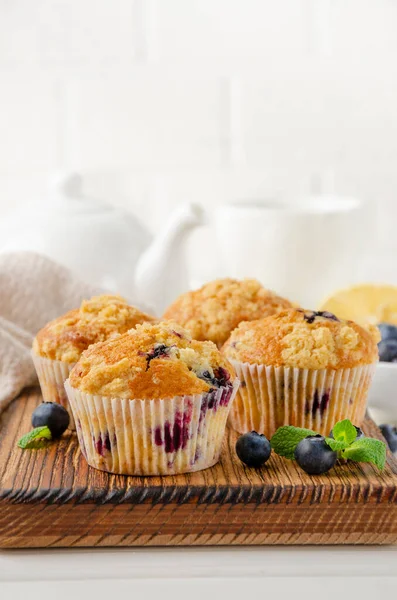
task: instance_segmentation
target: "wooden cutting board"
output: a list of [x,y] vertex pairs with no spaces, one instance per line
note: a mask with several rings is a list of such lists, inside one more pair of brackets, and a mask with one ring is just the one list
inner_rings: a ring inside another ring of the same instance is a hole
[[[386,469],[380,474],[371,464],[339,464],[327,475],[312,477],[305,474],[296,464],[273,455],[267,464],[259,470],[245,468],[235,454],[236,433],[230,430],[226,434],[220,462],[214,468],[192,474],[167,477],[128,477],[104,473],[89,467],[80,452],[75,434],[70,433],[46,449],[22,452],[17,446],[17,440],[30,429],[31,412],[41,400],[39,389],[33,388],[24,393],[3,414],[0,423],[0,548],[50,547],[224,545],[283,544],[397,544],[397,462],[389,452]],[[379,437],[379,431],[373,422],[367,418],[364,427],[365,434]]]

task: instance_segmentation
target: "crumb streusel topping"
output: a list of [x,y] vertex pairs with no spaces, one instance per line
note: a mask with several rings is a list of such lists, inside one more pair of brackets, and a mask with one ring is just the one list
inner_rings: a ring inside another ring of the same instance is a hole
[[37,355],[54,360],[59,360],[69,363],[78,362],[82,352],[94,343],[108,339],[112,335],[125,332],[143,322],[154,322],[155,318],[142,312],[138,309],[129,305],[125,299],[117,295],[101,295],[82,302],[80,308],[69,311],[64,315],[50,322],[38,332],[33,344],[33,350]]
[[164,318],[176,321],[189,330],[194,339],[212,341],[220,347],[226,341],[230,334],[241,321],[249,321],[265,317],[285,308],[291,307],[292,303],[266,289],[257,281],[253,279],[238,280],[227,278],[213,281],[196,290],[181,295],[175,301],[165,312]]
[[85,393],[134,399],[170,398],[175,396],[201,394],[215,388],[232,385],[235,375],[231,366],[212,342],[193,341],[188,331],[173,322],[165,321],[156,324],[145,323],[116,338],[95,344],[85,351],[70,375],[70,385]]
[[377,343],[381,337],[378,330],[375,326],[362,327],[352,321],[340,319],[328,311],[317,312],[300,309],[288,309],[269,317],[255,321],[242,323],[233,332],[224,347],[223,352],[227,358],[249,363],[303,368],[308,369],[337,368],[350,368],[360,365],[375,363],[378,359]]

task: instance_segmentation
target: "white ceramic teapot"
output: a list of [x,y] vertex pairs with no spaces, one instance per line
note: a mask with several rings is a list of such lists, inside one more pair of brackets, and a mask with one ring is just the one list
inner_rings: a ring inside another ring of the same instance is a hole
[[120,293],[160,315],[168,304],[180,293],[188,289],[187,269],[185,264],[184,239],[190,230],[203,223],[203,211],[197,205],[187,204],[179,207],[164,225],[159,235],[152,239],[150,234],[132,214],[120,208],[84,196],[82,192],[82,177],[77,174],[60,175],[52,188],[52,192],[48,201],[39,206],[15,213],[0,222],[0,251],[30,250],[41,253],[70,268],[87,282],[110,291]]

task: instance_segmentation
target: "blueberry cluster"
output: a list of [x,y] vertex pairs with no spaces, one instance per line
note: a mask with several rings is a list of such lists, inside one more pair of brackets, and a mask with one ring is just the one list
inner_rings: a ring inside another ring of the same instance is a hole
[[392,453],[397,453],[397,427],[393,425],[389,424],[380,425],[380,429]]
[[397,362],[397,327],[394,325],[385,323],[381,323],[378,327],[380,331],[381,335],[381,340],[378,345],[379,355],[380,361],[385,362]]

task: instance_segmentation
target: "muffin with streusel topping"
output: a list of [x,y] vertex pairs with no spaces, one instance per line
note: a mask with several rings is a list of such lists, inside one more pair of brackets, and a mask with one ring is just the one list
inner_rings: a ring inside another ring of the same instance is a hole
[[213,281],[194,291],[190,291],[179,296],[171,306],[165,311],[164,318],[174,320],[190,331],[194,339],[201,340],[209,340],[221,347],[241,321],[251,321],[271,315],[278,311],[292,306],[291,302],[264,288],[257,280],[251,279],[240,280],[227,278]]
[[255,321],[241,323],[232,333],[222,350],[233,365],[241,383],[230,417],[232,427],[241,432],[253,429],[270,436],[281,426],[287,424],[311,429],[327,435],[337,421],[347,418],[360,427],[365,414],[367,395],[378,356],[377,343],[380,337],[378,329],[374,326],[362,327],[352,321],[343,320],[328,311],[316,312],[300,309],[289,309],[272,316]]
[[[35,366],[45,401],[57,402],[68,408],[68,402],[64,387],[64,382],[67,378],[71,369],[79,359],[82,353],[92,344],[127,331],[141,323],[154,321],[154,318],[129,305],[125,299],[116,295],[101,295],[82,302],[80,308],[72,310],[50,322],[38,332],[33,343],[32,355]],[[70,412],[71,421],[70,428],[74,429],[73,416]]]
[[218,460],[230,407],[238,385],[233,368],[212,342],[193,341],[187,330],[172,322],[165,321],[154,324],[145,323],[116,338],[93,345],[83,353],[65,385],[75,418],[80,446],[89,464],[98,469],[116,473],[134,475],[165,475],[200,470],[212,466]]

